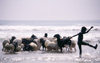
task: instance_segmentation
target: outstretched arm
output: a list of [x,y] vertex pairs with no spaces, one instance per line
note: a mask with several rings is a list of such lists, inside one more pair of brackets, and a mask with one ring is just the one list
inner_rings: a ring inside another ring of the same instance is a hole
[[79,35],[79,33],[75,35],[74,34],[71,38],[70,36],[70,39],[78,35]]
[[85,32],[88,33],[93,27],[92,25],[91,28]]

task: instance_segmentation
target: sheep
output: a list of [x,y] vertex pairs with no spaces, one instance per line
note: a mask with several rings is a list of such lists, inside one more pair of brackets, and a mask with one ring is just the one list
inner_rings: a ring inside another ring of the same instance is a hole
[[10,40],[4,40],[2,44],[3,45],[3,49],[1,49],[5,52],[14,52],[15,47],[13,43],[13,41],[17,38],[14,36],[12,36]]
[[[12,40],[4,40],[2,44],[3,45],[3,49],[1,49],[5,52],[10,52],[8,53],[17,52],[21,51],[21,49],[25,46],[22,44],[22,40],[18,39],[12,39],[14,40],[10,39]],[[13,37],[12,36],[12,38],[13,38]]]
[[40,40],[40,43],[44,51],[44,48],[46,51],[46,47],[45,42],[46,40],[43,38],[38,39]]
[[5,45],[10,43],[10,41],[8,40],[4,40],[2,44],[3,46],[2,51],[5,51]]
[[3,47],[2,51],[10,53],[14,53],[15,46],[14,48],[14,46],[11,42],[10,44],[10,40],[4,40],[2,44],[3,46]]
[[[34,38],[34,36],[30,37],[32,38],[22,38],[22,42],[24,45],[24,46],[23,50],[26,51],[33,51],[39,49],[38,45],[39,47],[38,38]],[[33,45],[33,43],[34,43],[34,44]],[[35,49],[34,50],[34,48],[35,48]]]
[[60,38],[62,37],[58,34],[56,34],[53,36],[57,38],[57,44],[60,48],[61,53],[62,52],[62,48],[66,46],[64,45],[68,45],[67,49],[69,46],[69,48],[71,52],[73,47],[74,48],[76,52],[76,48],[74,47],[76,47],[76,43],[73,41],[72,41],[70,37],[66,37]]
[[22,47],[21,46],[17,46],[16,48],[16,52],[18,52],[22,50]]
[[53,49],[56,50],[56,48],[55,48],[57,44],[55,43],[58,41],[53,38],[48,38],[48,34],[46,33],[45,33],[43,38],[40,38],[40,42],[43,49],[44,50],[45,49],[46,50],[47,49],[49,51]]
[[48,39],[44,37],[42,38],[34,39],[34,40],[36,43],[38,47],[38,49],[39,51],[42,45],[43,51],[45,47],[46,50],[45,44],[44,46],[45,40],[46,40]]
[[23,44],[21,39],[15,39],[13,42],[13,43],[16,47],[15,51],[16,49],[16,53],[17,52],[21,51],[23,49],[24,45],[25,44]]
[[[23,38],[22,40],[18,39],[16,39],[12,42],[19,44],[18,45],[16,48],[16,52],[20,51],[21,49],[25,47],[27,50],[25,51],[31,51],[29,50],[34,51],[36,51],[38,48],[38,42],[36,41],[39,41],[35,39],[33,40],[30,38]],[[31,42],[32,41],[34,42]],[[25,45],[27,46],[24,46]]]
[[38,48],[39,51],[42,45],[43,51],[45,49],[46,51],[46,46],[48,43],[48,39],[50,42],[54,42],[52,41],[57,42],[53,39],[55,38],[51,38],[41,37],[43,38],[34,39],[34,41],[36,41]]
[[15,43],[19,43],[17,44],[21,46],[22,42],[22,40],[20,39],[16,39],[12,42]]
[[75,49],[76,45],[75,41],[71,40],[70,37],[63,37],[62,39],[63,43],[66,48],[66,50],[72,52],[72,48],[74,48],[74,51],[76,51],[76,47]]
[[38,47],[36,43],[32,42],[29,44],[29,48],[31,51],[35,51],[38,50]]
[[53,37],[54,38],[51,37],[46,39],[51,40],[49,41],[53,42],[57,43],[57,38]]
[[37,39],[34,39],[35,43],[36,42],[38,47],[37,47],[39,51],[41,47],[40,38]]
[[22,44],[24,44],[23,51],[30,51],[28,50],[30,42],[33,42],[31,41],[33,40],[30,41],[30,38],[22,38]]
[[76,52],[76,44],[74,40],[70,40],[73,42],[71,42],[71,46],[69,46],[69,47],[70,50],[68,51],[72,52],[72,48],[74,48],[74,52]]
[[5,47],[5,51],[4,52],[14,53],[14,48],[15,48],[13,44],[6,43]]
[[50,42],[48,39],[45,43],[46,47],[48,51],[56,50],[57,52],[58,48],[57,43],[53,42]]
[[55,38],[41,38],[40,41],[42,45],[44,51],[44,47],[46,51],[47,48],[47,51],[57,50],[56,51],[58,50],[57,41]]
[[61,39],[61,37],[59,34],[55,34],[54,37],[57,38],[57,44],[60,49],[60,52],[62,52],[62,49],[64,46],[65,45],[63,39]]

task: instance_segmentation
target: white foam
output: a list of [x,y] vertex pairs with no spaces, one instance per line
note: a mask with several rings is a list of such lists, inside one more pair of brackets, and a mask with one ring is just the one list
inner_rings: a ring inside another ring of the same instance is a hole
[[[31,30],[36,31],[59,31],[57,30],[69,31],[74,30],[72,31],[79,30],[80,30],[82,26],[10,26],[12,25],[8,26],[7,25],[3,26],[0,26],[0,30],[3,31],[1,30],[5,31],[9,30],[10,31],[14,30],[13,31],[15,30],[18,31],[33,31]],[[98,31],[96,30],[100,30],[100,26],[96,26],[95,25],[94,30]],[[86,27],[89,28],[89,26]]]

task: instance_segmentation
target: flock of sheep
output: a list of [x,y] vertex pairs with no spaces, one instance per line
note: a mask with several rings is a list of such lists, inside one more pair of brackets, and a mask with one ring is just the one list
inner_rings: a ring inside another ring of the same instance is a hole
[[36,51],[41,49],[42,47],[42,50],[47,51],[58,51],[62,52],[63,48],[66,48],[66,51],[71,51],[69,52],[76,51],[76,45],[75,41],[71,40],[70,37],[66,37],[60,38],[62,37],[58,34],[56,34],[51,38],[52,37],[48,37],[47,33],[45,33],[44,37],[41,38],[37,38],[34,34],[29,38],[24,38],[18,39],[14,36],[11,36],[13,37],[9,40],[4,40],[2,44],[3,46],[2,51],[6,52],[7,53],[13,53],[23,51]]

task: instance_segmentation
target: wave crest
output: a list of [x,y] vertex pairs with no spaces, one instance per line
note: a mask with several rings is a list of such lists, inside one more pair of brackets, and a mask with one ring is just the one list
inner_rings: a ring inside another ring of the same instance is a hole
[[[81,26],[0,26],[0,31],[79,31],[81,28]],[[96,31],[99,31],[100,30],[100,26],[94,26],[96,27],[92,30]],[[89,27],[88,26],[88,28],[89,28]]]

